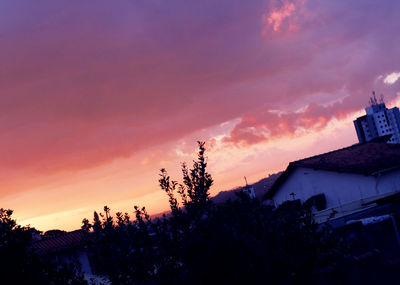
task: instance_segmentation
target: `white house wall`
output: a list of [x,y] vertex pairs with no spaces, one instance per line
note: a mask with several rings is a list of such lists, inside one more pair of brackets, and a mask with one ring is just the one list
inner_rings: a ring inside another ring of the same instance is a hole
[[400,191],[400,170],[389,172],[376,177],[354,174],[317,170],[299,167],[294,170],[280,187],[274,196],[274,202],[278,205],[287,200],[293,200],[293,195],[289,195],[294,192],[294,199],[299,199],[303,202],[315,195],[324,193],[326,198],[328,208],[355,201],[365,198],[395,191]]
[[381,175],[376,177],[377,185],[378,189],[383,193],[387,193],[386,192],[382,192],[386,189],[396,189],[393,191],[400,191],[400,170],[395,170],[397,171],[392,171]]

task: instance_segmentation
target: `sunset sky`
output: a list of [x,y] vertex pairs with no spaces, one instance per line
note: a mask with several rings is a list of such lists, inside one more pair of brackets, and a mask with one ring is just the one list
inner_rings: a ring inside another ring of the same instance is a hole
[[174,179],[180,179],[180,163],[194,159],[197,139],[207,141],[209,169],[215,179],[212,194],[244,184],[244,175],[252,182],[284,169],[290,161],[357,143],[352,120],[363,113],[372,90],[384,95],[388,107],[400,104],[400,0],[339,0],[335,1],[315,0],[248,1],[242,0],[147,0],[105,1],[1,0],[0,5],[0,207],[13,209],[18,223],[44,230],[57,228],[68,230],[79,228],[84,217],[92,219],[92,213],[107,204],[112,210],[132,212],[133,205],[146,206],[150,214],[167,210],[167,197],[158,187],[159,168],[166,168]]

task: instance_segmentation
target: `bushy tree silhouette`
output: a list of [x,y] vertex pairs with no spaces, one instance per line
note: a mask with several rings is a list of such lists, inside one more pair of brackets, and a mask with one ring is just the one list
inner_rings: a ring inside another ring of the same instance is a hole
[[174,215],[178,214],[180,211],[178,200],[174,194],[175,190],[180,196],[185,210],[191,214],[196,214],[203,213],[210,205],[210,194],[209,190],[213,183],[212,175],[206,171],[207,163],[205,153],[205,142],[198,141],[198,145],[199,149],[198,153],[197,160],[193,161],[193,165],[192,169],[188,169],[187,164],[182,162],[183,183],[178,184],[178,182],[170,179],[165,169],[161,169],[159,182],[161,189],[165,191],[169,197],[169,201],[171,210]]

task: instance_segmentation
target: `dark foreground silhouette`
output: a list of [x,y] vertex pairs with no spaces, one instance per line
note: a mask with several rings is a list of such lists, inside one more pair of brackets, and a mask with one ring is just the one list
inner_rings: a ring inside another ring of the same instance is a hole
[[[171,213],[151,220],[144,207],[134,207],[133,218],[127,213],[117,212],[115,216],[111,215],[109,207],[104,207],[104,213],[94,212],[93,222],[84,218],[82,228],[84,234],[78,249],[87,253],[95,275],[104,277],[107,282],[114,284],[376,284],[374,279],[362,277],[370,270],[361,264],[365,260],[371,262],[368,245],[362,248],[360,238],[351,230],[333,230],[328,224],[318,225],[313,220],[311,204],[294,201],[287,202],[275,209],[257,198],[252,199],[244,192],[238,192],[238,199],[216,204],[211,202],[209,195],[213,180],[207,169],[204,143],[200,142],[198,156],[190,170],[186,164],[182,165],[183,183],[172,180],[165,169],[161,170],[159,182],[161,188],[169,197]],[[56,258],[37,254],[31,245],[33,229],[17,226],[11,218],[12,211],[2,209],[0,223],[1,231],[0,244],[1,268],[4,284],[86,284],[78,262],[64,262]],[[389,284],[390,278],[386,278],[382,284]],[[357,257],[354,248],[360,249]],[[63,233],[51,232],[53,236]]]

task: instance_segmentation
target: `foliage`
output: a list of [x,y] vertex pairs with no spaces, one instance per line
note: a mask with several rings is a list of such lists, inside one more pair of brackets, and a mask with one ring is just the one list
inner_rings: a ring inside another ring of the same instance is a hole
[[[127,213],[118,212],[113,216],[109,207],[105,206],[102,213],[94,212],[92,223],[87,219],[82,220],[82,229],[87,233],[86,245],[95,274],[105,277],[113,284],[220,284],[257,283],[280,284],[312,284],[316,273],[327,268],[339,276],[346,264],[347,249],[344,242],[327,227],[321,227],[314,223],[309,203],[304,205],[297,201],[287,202],[275,209],[263,204],[259,199],[252,199],[244,192],[238,193],[239,199],[219,204],[212,204],[209,198],[213,179],[206,169],[205,142],[198,142],[199,153],[190,170],[186,164],[182,164],[183,183],[179,183],[169,177],[165,169],[161,170],[159,182],[161,188],[169,198],[171,213],[152,220],[144,207],[134,206],[133,218]],[[32,233],[37,232],[34,228],[19,226],[12,217],[12,210],[0,209],[0,264],[1,284],[87,284],[83,277],[78,263],[66,264],[54,263],[47,259],[39,258],[32,250]],[[44,234],[49,237],[56,236],[64,232],[52,229]]]
[[161,169],[161,172],[159,182],[161,188],[168,195],[172,214],[176,216],[180,211],[179,204],[177,199],[174,194],[175,190],[179,194],[185,210],[190,214],[204,214],[210,205],[210,194],[209,190],[213,183],[212,176],[206,170],[207,165],[205,153],[205,142],[198,141],[199,150],[197,160],[193,162],[193,168],[189,170],[186,163],[182,163],[183,183],[178,184],[178,182],[170,179],[165,169]]

